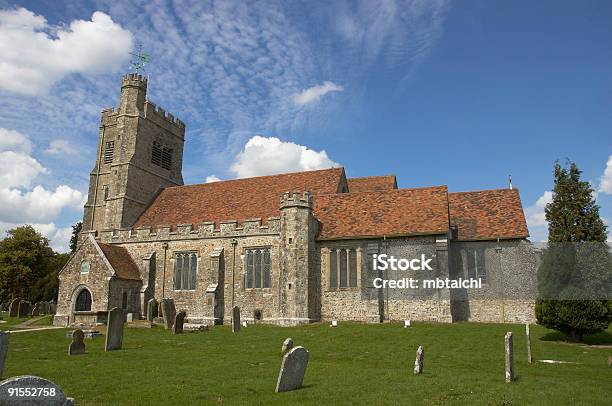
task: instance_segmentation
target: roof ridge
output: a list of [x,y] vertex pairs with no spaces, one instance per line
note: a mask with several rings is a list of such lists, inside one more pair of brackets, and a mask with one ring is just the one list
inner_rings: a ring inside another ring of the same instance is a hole
[[405,191],[415,191],[435,189],[445,189],[448,191],[448,185],[436,185],[432,186],[425,187],[393,189],[375,190],[370,190],[354,192],[334,193],[324,193],[315,195],[314,198],[330,196],[349,196],[369,194],[378,194],[395,193]]
[[470,191],[453,192],[449,192],[449,194],[459,194],[478,193],[484,192],[503,191],[517,191],[518,193],[519,189],[514,187],[512,189],[506,188],[486,189]]
[[333,167],[322,169],[311,170],[307,170],[266,175],[238,178],[223,180],[212,182],[197,183],[186,185],[180,185],[168,187],[164,188],[164,190],[170,189],[191,187],[225,183],[240,181],[244,181],[252,179],[256,179],[276,177],[305,173],[311,173],[318,172],[331,171],[345,168],[342,165],[337,167]]
[[397,179],[397,175],[393,174],[388,174],[384,175],[373,175],[369,176],[355,177],[347,178],[347,180],[348,180],[367,179],[385,177],[396,177]]

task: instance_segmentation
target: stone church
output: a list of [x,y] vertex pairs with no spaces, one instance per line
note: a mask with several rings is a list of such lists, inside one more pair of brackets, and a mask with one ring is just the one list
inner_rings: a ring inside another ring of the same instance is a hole
[[[391,320],[513,322],[533,321],[535,274],[524,214],[517,188],[453,193],[445,186],[398,189],[395,175],[349,178],[342,167],[184,186],[181,171],[186,124],[146,98],[147,77],[130,73],[122,78],[119,107],[102,110],[96,159],[90,178],[88,198],[84,211],[82,240],[61,273],[55,325],[104,322],[108,310],[116,306],[138,318],[144,318],[149,299],[172,298],[192,323],[229,324],[233,305],[240,306],[243,319],[256,322],[290,325],[335,319],[370,322]],[[377,286],[374,280],[407,278],[480,278],[482,289],[395,289]],[[373,256],[384,254],[404,259],[431,257],[431,270],[378,270],[373,264]]]

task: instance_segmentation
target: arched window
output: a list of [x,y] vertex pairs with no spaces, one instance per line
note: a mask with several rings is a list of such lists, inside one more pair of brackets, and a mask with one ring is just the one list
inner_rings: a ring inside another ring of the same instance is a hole
[[88,289],[83,289],[78,295],[76,301],[75,307],[75,311],[91,311],[92,298],[90,293]]

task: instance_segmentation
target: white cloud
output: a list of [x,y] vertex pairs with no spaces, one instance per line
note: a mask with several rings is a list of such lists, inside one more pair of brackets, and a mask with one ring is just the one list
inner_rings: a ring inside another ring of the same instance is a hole
[[7,150],[21,152],[28,154],[32,151],[32,145],[29,139],[23,134],[16,131],[3,128],[0,128],[0,151],[5,151]]
[[128,60],[133,41],[132,34],[113,21],[109,15],[98,11],[93,13],[90,21],[78,20],[72,21],[67,28],[50,26],[44,17],[35,14],[24,8],[0,10],[0,84],[0,88],[11,92],[31,95],[43,93],[53,84],[66,75],[72,73],[101,73],[116,70]]
[[322,150],[318,152],[301,145],[290,142],[284,142],[275,137],[271,137],[253,136],[246,144],[241,152],[236,156],[235,160],[230,169],[238,178],[291,172],[321,169],[339,166],[339,164],[329,159],[326,152]]
[[543,195],[538,198],[535,204],[526,208],[525,213],[530,235],[533,240],[540,241],[546,240],[547,236],[548,224],[545,217],[545,208],[548,203],[552,202],[553,195],[552,191],[545,191]]
[[330,92],[336,92],[345,90],[343,87],[332,82],[327,81],[322,84],[316,85],[309,88],[303,90],[299,93],[294,96],[294,102],[299,105],[304,105],[313,102],[317,101],[326,94]]
[[610,155],[607,162],[606,167],[603,174],[600,179],[600,185],[598,191],[602,193],[612,195],[612,155]]
[[0,189],[0,221],[13,222],[17,219],[21,222],[35,222],[40,223],[49,222],[55,219],[63,208],[71,208],[80,209],[84,203],[84,197],[82,193],[65,185],[58,186],[54,191],[46,189],[40,185],[35,187],[31,191],[23,192],[17,189],[4,188]]
[[[70,239],[72,235],[72,227],[58,228],[55,223],[51,222],[52,223],[29,223],[32,227],[45,237],[49,239],[49,244],[52,249],[57,252],[68,252],[69,250]],[[5,231],[25,225],[21,223],[0,222],[0,240],[6,237]]]
[[4,151],[0,153],[0,188],[8,188],[21,187],[30,188],[32,181],[40,174],[48,172],[38,161],[27,154],[11,151]]
[[221,181],[221,179],[217,177],[217,176],[213,174],[214,175],[207,176],[205,179],[205,183],[209,183]]
[[58,154],[71,155],[76,155],[77,151],[71,144],[68,140],[62,139],[56,139],[52,140],[48,147],[45,151],[45,153],[54,155]]

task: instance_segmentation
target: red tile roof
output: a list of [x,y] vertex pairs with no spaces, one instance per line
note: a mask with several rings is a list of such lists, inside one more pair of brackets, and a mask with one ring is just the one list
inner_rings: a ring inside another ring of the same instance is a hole
[[521,238],[527,238],[529,234],[522,207],[519,193],[517,189],[501,189],[471,192],[449,193],[450,224],[458,227],[458,239],[464,241]]
[[118,278],[122,279],[137,280],[141,280],[139,271],[128,252],[124,247],[97,242],[105,256],[115,271]]
[[186,224],[198,225],[202,222],[216,222],[235,220],[241,222],[247,219],[261,218],[263,223],[270,217],[279,217],[279,199],[284,192],[296,190],[303,191],[310,191],[313,195],[337,193],[345,180],[344,168],[333,168],[322,170],[310,171],[240,179],[202,184],[166,188],[159,194],[135,223],[134,227]]
[[385,176],[376,176],[355,178],[351,178],[347,180],[349,188],[350,193],[377,191],[390,190],[397,189],[396,175],[387,175]]
[[321,223],[318,239],[364,238],[368,237],[446,234],[449,228],[447,190],[446,186],[424,188],[392,190],[377,192],[355,193],[316,196],[313,200],[315,216]]

